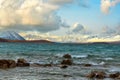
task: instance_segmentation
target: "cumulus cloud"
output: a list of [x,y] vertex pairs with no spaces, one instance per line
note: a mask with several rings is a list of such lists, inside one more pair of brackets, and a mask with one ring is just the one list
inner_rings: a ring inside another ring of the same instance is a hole
[[[29,30],[34,29],[45,32],[58,29],[63,26],[63,27],[67,25],[63,25],[66,23],[63,23],[61,19],[55,12],[57,10],[64,4],[70,3],[73,0],[0,0],[0,14],[1,12],[0,19],[0,27],[1,25],[0,29],[13,29],[26,30],[24,29]],[[61,4],[61,5],[58,5],[58,3],[62,3]]]
[[110,13],[109,12],[109,9],[114,6],[120,3],[120,0],[101,0],[101,11],[106,14]]

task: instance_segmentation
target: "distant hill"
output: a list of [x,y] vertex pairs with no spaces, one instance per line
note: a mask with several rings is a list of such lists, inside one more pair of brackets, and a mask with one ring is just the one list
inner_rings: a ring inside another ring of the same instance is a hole
[[0,38],[0,42],[9,42],[7,41],[9,40],[5,39]]
[[54,43],[52,41],[44,40],[12,40],[0,38],[0,42],[17,42],[30,43]]

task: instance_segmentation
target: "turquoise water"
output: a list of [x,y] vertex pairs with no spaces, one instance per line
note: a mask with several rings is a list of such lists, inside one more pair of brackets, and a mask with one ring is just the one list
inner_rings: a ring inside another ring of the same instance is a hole
[[[44,64],[47,63],[60,64],[60,63],[63,59],[62,57],[63,55],[68,53],[72,55],[73,63],[78,65],[74,65],[70,66],[66,69],[62,69],[56,66],[50,67],[32,67],[22,68],[18,67],[13,69],[10,69],[6,71],[4,70],[0,70],[0,79],[3,80],[90,80],[84,76],[94,70],[100,70],[104,71],[109,74],[110,73],[118,71],[120,72],[120,44],[69,44],[51,43],[43,43],[45,44],[39,43],[0,43],[0,59],[12,59],[16,60],[19,58],[25,58],[28,62],[33,63],[40,63]],[[92,67],[85,67],[82,65],[80,64],[86,64],[89,63],[93,65]],[[62,75],[69,75],[72,77],[65,77]],[[105,78],[104,80],[115,80],[113,79]]]
[[15,59],[21,57],[29,59],[32,59],[29,61],[36,61],[34,60],[38,61],[42,60],[42,62],[50,62],[52,60],[56,59],[55,61],[57,62],[58,59],[58,62],[61,56],[62,58],[62,55],[68,53],[72,55],[74,60],[76,63],[80,63],[85,62],[90,63],[94,62],[93,63],[97,64],[103,61],[106,62],[110,62],[108,61],[118,64],[120,60],[120,44],[68,44],[52,43],[43,43],[45,44],[41,43],[0,43],[0,58],[8,58]]

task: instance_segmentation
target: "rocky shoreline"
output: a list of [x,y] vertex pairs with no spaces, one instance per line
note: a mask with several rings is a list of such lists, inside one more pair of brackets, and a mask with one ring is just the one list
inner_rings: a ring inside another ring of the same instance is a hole
[[[2,59],[0,61],[0,69],[4,69],[3,70],[19,67],[58,67],[62,69],[65,69],[69,67],[70,66],[76,65],[78,64],[74,64],[73,61],[72,56],[69,54],[65,54],[64,56],[63,54],[63,59],[59,64],[55,64],[51,63],[47,64],[34,63],[30,63],[26,60],[22,58],[16,60],[12,60]],[[120,72],[114,72],[109,74],[103,71],[99,71],[95,70],[97,71],[92,71],[89,73],[85,75],[84,76],[84,77],[92,79],[96,79],[94,78],[99,79],[109,78],[116,79],[120,79]],[[81,64],[82,66],[87,67],[91,67],[94,65],[90,64]],[[64,77],[70,76],[72,75],[64,75]]]

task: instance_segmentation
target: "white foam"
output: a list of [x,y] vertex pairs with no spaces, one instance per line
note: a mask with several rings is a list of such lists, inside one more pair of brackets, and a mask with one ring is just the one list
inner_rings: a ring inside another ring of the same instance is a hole
[[87,58],[89,56],[87,55],[72,55],[73,58]]
[[111,57],[107,58],[104,58],[104,60],[113,60],[113,58],[109,58]]

